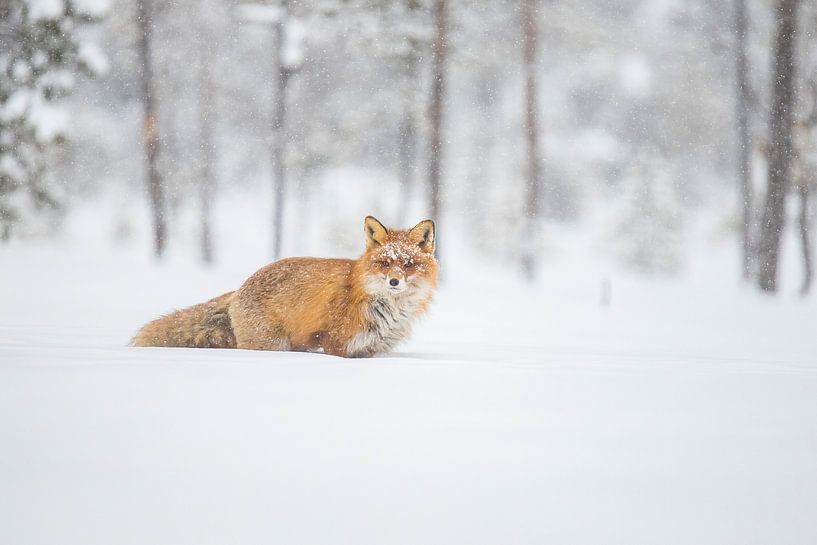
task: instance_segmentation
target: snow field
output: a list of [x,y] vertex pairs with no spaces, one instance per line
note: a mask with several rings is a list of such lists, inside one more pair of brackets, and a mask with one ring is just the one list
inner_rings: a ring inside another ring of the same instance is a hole
[[141,256],[141,248],[113,248],[90,236],[45,243],[13,243],[0,250],[0,543],[17,544],[403,544],[434,543],[458,544],[805,544],[817,541],[817,347],[814,304],[785,295],[773,301],[741,288],[728,273],[732,256],[723,251],[679,281],[648,281],[613,273],[611,306],[601,308],[598,268],[569,255],[546,264],[538,287],[522,287],[512,274],[481,266],[449,243],[448,278],[430,315],[417,325],[414,338],[388,357],[354,361],[313,354],[174,349],[134,349],[125,343],[145,320],[237,287],[261,262],[251,243],[241,255],[208,271],[177,257],[160,266]]

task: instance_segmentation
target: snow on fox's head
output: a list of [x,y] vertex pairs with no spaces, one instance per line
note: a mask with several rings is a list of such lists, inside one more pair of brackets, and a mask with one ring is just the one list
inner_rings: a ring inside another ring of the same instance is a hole
[[388,229],[372,216],[367,216],[364,222],[364,230],[366,237],[366,251],[363,257],[366,267],[365,287],[373,295],[389,295],[410,294],[429,291],[436,286],[437,272],[437,263],[434,256],[435,242],[435,227],[433,221],[425,219],[409,230]]

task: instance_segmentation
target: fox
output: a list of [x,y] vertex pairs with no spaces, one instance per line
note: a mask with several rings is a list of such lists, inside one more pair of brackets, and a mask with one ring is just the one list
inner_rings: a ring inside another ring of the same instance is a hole
[[350,358],[369,357],[388,353],[399,343],[408,339],[413,323],[427,311],[437,287],[438,263],[435,257],[435,223],[428,218],[409,229],[389,229],[371,215],[364,219],[365,250],[357,260],[308,257],[285,258],[266,265],[250,276],[239,289],[225,293],[208,301],[165,315],[144,325],[130,342],[137,347],[231,348],[257,350],[315,352]]

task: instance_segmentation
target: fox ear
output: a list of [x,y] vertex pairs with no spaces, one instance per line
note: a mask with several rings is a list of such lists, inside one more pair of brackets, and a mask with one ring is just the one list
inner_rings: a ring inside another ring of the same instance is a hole
[[433,253],[435,248],[435,223],[431,220],[423,220],[410,230],[409,233],[413,240],[417,243],[421,250],[429,253]]
[[364,221],[364,230],[366,237],[367,248],[371,248],[385,244],[388,238],[388,233],[386,228],[375,218],[371,216],[367,216]]

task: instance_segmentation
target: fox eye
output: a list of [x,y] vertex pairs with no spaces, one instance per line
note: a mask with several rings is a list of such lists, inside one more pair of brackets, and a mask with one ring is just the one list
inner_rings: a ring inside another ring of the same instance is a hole
[[389,267],[390,263],[387,261],[379,261],[378,264],[381,267],[385,268]]
[[414,267],[415,263],[411,260],[408,261],[406,261],[404,265],[406,268],[410,268]]

